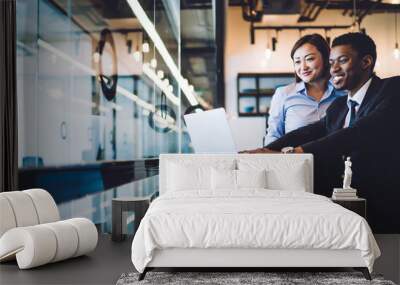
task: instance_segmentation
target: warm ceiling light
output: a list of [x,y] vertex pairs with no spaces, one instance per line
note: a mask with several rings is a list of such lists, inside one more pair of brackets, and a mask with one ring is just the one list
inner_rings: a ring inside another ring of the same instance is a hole
[[150,65],[154,70],[157,66],[157,60],[154,58],[152,58],[150,62]]
[[179,98],[173,94],[174,93],[168,91],[168,85],[165,85],[164,81],[161,79],[159,77],[156,73],[154,69],[150,68],[150,66],[147,62],[147,64],[143,64],[142,70],[145,75],[154,82],[157,87],[161,90],[172,103],[178,106],[180,102]]
[[272,51],[273,52],[271,48],[267,47],[265,50],[265,56],[267,60],[268,58],[268,61],[271,57],[272,55]]
[[93,60],[95,63],[99,63],[100,59],[100,53],[99,52],[95,52],[93,55]]
[[174,60],[168,51],[164,43],[159,35],[156,30],[153,24],[148,17],[146,13],[138,0],[126,0],[131,8],[136,17],[147,34],[154,44],[164,62],[171,72],[171,76],[173,76],[191,105],[197,105],[198,101],[194,95],[190,93],[187,87],[183,86],[183,78]]
[[142,44],[142,49],[143,53],[148,53],[150,51],[150,47],[148,43],[146,42]]
[[164,76],[164,72],[162,70],[158,70],[157,73],[158,78],[162,79]]
[[[264,53],[266,59],[269,60],[271,58],[272,54],[272,53],[274,49],[271,49],[270,45],[269,36],[267,33],[267,37],[266,41],[267,45],[265,50]],[[273,46],[274,44],[274,40],[272,40]]]
[[242,0],[242,15],[244,20],[253,22],[257,22],[261,21],[264,13],[264,7],[263,0]]
[[142,53],[141,52],[137,50],[137,52],[136,50],[133,54],[134,59],[138,62],[141,61],[142,55]]
[[394,52],[393,50],[393,54],[395,58],[396,59],[398,59],[396,60],[400,59],[400,52],[399,45],[396,41]]

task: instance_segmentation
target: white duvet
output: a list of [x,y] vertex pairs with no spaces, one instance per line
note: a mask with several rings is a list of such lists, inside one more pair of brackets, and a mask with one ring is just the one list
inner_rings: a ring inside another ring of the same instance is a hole
[[332,202],[327,197],[304,192],[259,190],[237,191],[232,192],[208,193],[193,191],[166,193],[153,202],[142,221],[134,238],[132,246],[132,261],[136,269],[141,273],[152,258],[155,249],[176,248],[271,248],[278,249],[282,248],[299,249],[359,249],[366,265],[371,273],[375,258],[380,257],[380,252],[369,226],[362,217]]

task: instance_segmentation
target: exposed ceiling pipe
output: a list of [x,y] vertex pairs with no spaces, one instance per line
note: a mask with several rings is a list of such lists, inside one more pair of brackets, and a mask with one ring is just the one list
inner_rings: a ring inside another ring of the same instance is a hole
[[251,22],[250,29],[250,40],[251,44],[255,44],[255,31],[258,30],[274,30],[277,32],[284,30],[297,30],[300,32],[309,29],[327,30],[340,29],[348,29],[352,27],[352,25],[330,25],[316,26],[312,25],[308,26],[262,26],[256,26],[252,23]]

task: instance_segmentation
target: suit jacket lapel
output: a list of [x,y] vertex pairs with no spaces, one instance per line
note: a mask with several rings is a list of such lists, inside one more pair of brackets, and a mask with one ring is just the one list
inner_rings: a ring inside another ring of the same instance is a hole
[[335,130],[342,129],[344,125],[346,116],[348,112],[347,100],[347,96],[339,99],[337,100],[342,100],[341,105],[342,103],[343,107],[338,109],[343,111],[339,112],[338,111],[336,123],[334,127]]
[[382,84],[382,79],[381,79],[375,75],[373,75],[372,81],[368,89],[361,105],[357,113],[356,118],[358,118],[362,116],[373,104],[376,100],[375,100],[378,95],[377,93],[380,91],[380,88]]

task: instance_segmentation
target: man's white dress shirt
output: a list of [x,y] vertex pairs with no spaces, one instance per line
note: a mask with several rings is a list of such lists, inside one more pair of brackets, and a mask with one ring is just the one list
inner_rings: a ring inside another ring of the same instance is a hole
[[357,92],[353,95],[349,92],[347,99],[348,112],[345,119],[344,128],[347,128],[349,125],[351,113],[351,104],[349,101],[351,100],[357,102],[357,106],[355,107],[356,113],[357,113],[362,103],[368,89],[372,81],[372,76]]

